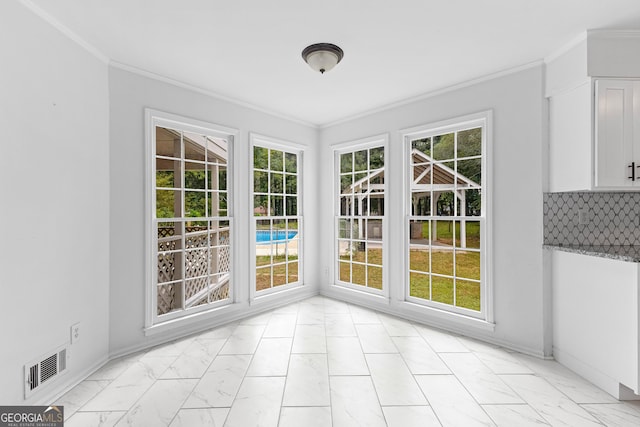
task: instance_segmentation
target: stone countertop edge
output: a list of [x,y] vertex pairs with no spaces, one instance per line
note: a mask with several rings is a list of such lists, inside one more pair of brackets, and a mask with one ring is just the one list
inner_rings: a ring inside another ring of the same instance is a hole
[[561,251],[599,257],[630,262],[640,262],[640,246],[623,246],[587,245],[562,245],[544,244],[542,248],[550,250],[559,250]]

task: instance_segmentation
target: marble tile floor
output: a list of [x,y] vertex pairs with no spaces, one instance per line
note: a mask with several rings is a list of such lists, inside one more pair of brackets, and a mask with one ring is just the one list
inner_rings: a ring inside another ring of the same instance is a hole
[[620,402],[553,361],[546,361],[320,296],[316,296],[242,321],[217,328],[109,362],[59,399],[57,403],[65,406],[66,427],[109,426],[155,427],[159,426],[300,427],[387,426],[391,427],[436,426],[604,426],[640,426],[640,402]]

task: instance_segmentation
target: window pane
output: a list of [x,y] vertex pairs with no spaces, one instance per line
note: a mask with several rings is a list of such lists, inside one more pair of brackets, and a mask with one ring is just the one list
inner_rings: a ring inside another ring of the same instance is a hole
[[430,275],[426,274],[416,273],[411,272],[410,275],[410,291],[409,289],[410,296],[421,298],[429,300],[430,298]]
[[433,160],[446,160],[454,158],[454,133],[449,133],[449,134],[434,136],[433,139]]
[[171,282],[175,280],[181,279],[179,268],[176,272],[176,253],[158,253],[158,273],[157,282],[160,283]]
[[480,188],[482,183],[481,175],[481,161],[480,157],[475,159],[461,160],[456,162],[457,164],[457,170],[458,178],[456,184],[458,189],[475,188]]
[[384,214],[384,196],[379,196],[375,197],[370,197],[369,200],[370,205],[369,208],[369,214],[372,216],[383,216]]
[[274,265],[273,268],[273,286],[279,286],[283,285],[287,283],[287,273],[286,269],[287,265],[286,264],[282,264],[280,265]]
[[181,136],[179,131],[161,127],[156,127],[156,155],[159,156],[181,158]]
[[181,289],[181,284],[172,284],[168,285],[161,285],[157,286],[157,315],[160,316],[171,312],[177,310],[181,308],[181,302],[178,297]]
[[436,210],[435,215],[440,216],[453,216],[455,213],[455,206],[456,198],[454,192],[444,192],[440,193],[434,193],[434,197],[436,198]]
[[417,164],[412,166],[412,182],[411,187],[413,192],[423,192],[432,190],[432,175],[433,168],[432,163],[424,163],[422,164]]
[[367,260],[368,264],[377,265],[381,266],[383,263],[383,250],[380,244],[373,243],[368,245],[369,248],[367,254]]
[[[228,189],[227,184],[227,167],[225,166],[219,166],[218,169],[218,189],[222,190],[226,190]],[[215,189],[215,187],[211,186],[210,189]]]
[[455,234],[454,225],[454,221],[444,220],[433,220],[431,229],[432,237],[432,244],[439,247],[449,247],[453,246],[453,239]]
[[378,169],[384,167],[384,147],[378,147],[372,148],[369,152],[369,169]]
[[480,230],[481,226],[479,221],[470,221],[461,221],[459,229],[459,237],[457,240],[457,246],[463,248],[469,248],[480,249]]
[[[207,179],[207,185],[208,189],[213,190],[218,190],[221,185],[220,180],[221,174],[218,168],[220,167],[216,164],[207,164],[206,166],[207,176],[206,181]],[[225,178],[226,180],[226,173]]]
[[340,219],[339,222],[339,238],[343,239],[347,239],[351,238],[351,232],[352,228],[351,223],[352,219]]
[[206,138],[201,135],[184,132],[183,136],[184,146],[184,158],[191,160],[205,161],[205,152]]
[[210,290],[208,298],[209,302],[213,302],[223,300],[229,298],[229,279],[228,275],[216,275],[211,277],[209,288]]
[[366,263],[366,242],[352,241],[351,251],[352,255],[352,260],[357,262]]
[[363,171],[368,169],[368,154],[367,150],[362,150],[354,153],[354,170],[357,171]]
[[[289,231],[293,231],[293,230],[297,231],[298,229],[298,220],[296,219],[291,219],[287,220],[287,228]],[[294,236],[297,237],[297,234]]]
[[275,171],[283,171],[284,169],[283,156],[283,152],[278,150],[270,150],[270,170]]
[[254,168],[268,170],[269,153],[268,149],[262,147],[254,146]]
[[257,291],[265,289],[271,288],[271,266],[259,268],[256,269],[256,289]]
[[456,277],[469,279],[480,280],[481,276],[480,252],[466,251],[456,250],[456,255],[455,259],[456,265]]
[[347,262],[339,262],[339,280],[345,282],[351,282],[350,267],[351,264]]
[[268,216],[270,213],[268,205],[268,196],[262,195],[254,196],[254,216]]
[[281,196],[271,196],[270,201],[271,199],[271,214],[275,216],[283,216],[284,214],[284,204],[283,197]]
[[430,243],[429,239],[430,235],[430,229],[431,221],[416,221],[418,220],[409,222],[410,230],[410,240],[411,244],[419,244],[426,245]]
[[412,156],[412,163],[421,163],[427,160],[422,154],[431,157],[431,146],[432,140],[429,136],[428,138],[413,140],[411,143],[412,152],[414,150],[419,153],[413,153]]
[[345,196],[347,197],[340,197],[340,216],[348,216],[352,215],[352,211],[353,197],[349,196]]
[[382,289],[382,268],[378,267],[368,266],[367,269],[367,286],[371,288]]
[[254,171],[254,192],[259,193],[268,193],[269,189],[268,182],[269,184],[268,177],[268,173],[261,171]]
[[480,190],[472,190],[465,190],[465,200],[464,207],[461,206],[459,210],[463,216],[481,216],[482,212],[481,205],[482,199],[481,201],[482,195]]
[[340,193],[343,194],[352,194],[353,192],[353,186],[352,188],[353,180],[353,176],[352,174],[349,174],[345,175],[341,175],[340,178]]
[[382,219],[370,219],[366,221],[366,238],[369,240],[381,240],[383,232],[382,225]]
[[354,174],[354,190],[353,188],[354,193],[361,193],[365,192],[368,184],[368,174],[366,173],[358,173]]
[[180,161],[175,161],[160,159],[156,159],[156,187],[174,188],[180,188],[181,184],[180,175]]
[[283,194],[284,190],[283,192],[284,187],[283,182],[284,177],[283,174],[279,173],[271,173],[270,176],[270,189],[271,193],[278,194]]
[[286,193],[289,194],[297,194],[297,176],[295,175],[287,175],[285,176],[286,188]]
[[432,276],[432,300],[434,301],[443,303],[451,305],[453,304],[453,279],[449,278],[445,278],[436,276]]
[[183,233],[183,222],[162,222],[157,225],[158,248],[158,252],[172,251],[182,249],[182,244],[181,236]]
[[286,197],[286,212],[285,214],[289,216],[295,216],[298,214],[297,209],[297,198],[298,197],[295,196],[291,197]]
[[476,128],[458,132],[457,151],[457,157],[465,157],[481,155],[482,143],[482,128]]
[[347,261],[351,259],[351,242],[348,240],[347,240],[342,239],[338,240],[338,255],[340,260]]
[[460,280],[456,280],[456,306],[478,311],[480,311],[481,307],[480,298],[480,282],[476,282]]
[[453,263],[453,250],[446,248],[437,247],[433,246],[431,253],[431,264],[433,273],[442,275],[453,276],[454,272]]
[[180,191],[168,190],[156,190],[156,218],[172,218],[181,217],[180,207],[181,193]]
[[[208,192],[208,216],[219,216],[220,214],[221,195],[217,192]],[[224,209],[226,210],[226,205]]]
[[297,155],[293,153],[285,153],[285,170],[286,172],[295,173],[297,172]]
[[288,263],[288,283],[293,283],[298,281],[298,262]]
[[204,217],[206,214],[206,192],[199,192],[185,191],[184,212],[184,217]]
[[202,277],[194,279],[185,280],[185,308],[192,307],[208,303],[209,277]]
[[206,172],[205,165],[199,163],[185,162],[184,182],[185,188],[190,189],[205,189],[206,181]]
[[361,264],[354,264],[356,263],[352,264],[352,277],[351,281],[353,284],[360,285],[366,285],[366,266]]
[[298,260],[298,248],[299,240],[290,235],[296,232],[290,231],[286,233],[290,236],[286,243],[286,255],[287,253],[286,260],[289,262]]
[[[227,216],[228,214],[228,193],[224,192],[219,192],[218,195],[218,211],[216,215],[219,216]],[[214,198],[213,202],[217,201]],[[209,215],[213,216],[213,213]]]
[[341,163],[340,172],[343,173],[349,173],[353,171],[353,154],[351,153],[340,154],[340,165]]
[[410,257],[409,266],[410,270],[427,273],[430,272],[430,252],[428,246],[423,246],[414,245],[410,248],[409,257]]

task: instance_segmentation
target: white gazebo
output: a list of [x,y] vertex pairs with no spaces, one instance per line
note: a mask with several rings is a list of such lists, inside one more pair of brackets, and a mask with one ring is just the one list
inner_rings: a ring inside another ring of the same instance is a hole
[[[419,207],[419,202],[421,198],[430,196],[429,205],[430,216],[435,214],[438,201],[442,193],[447,192],[452,192],[460,203],[460,212],[466,212],[466,191],[473,189],[481,190],[481,185],[442,163],[435,163],[432,158],[421,151],[414,148],[411,153],[413,175],[411,184],[412,206],[413,214],[417,214]],[[460,221],[460,243],[461,247],[466,247],[466,222],[464,219]],[[437,220],[432,220],[431,239],[434,242],[437,238]]]

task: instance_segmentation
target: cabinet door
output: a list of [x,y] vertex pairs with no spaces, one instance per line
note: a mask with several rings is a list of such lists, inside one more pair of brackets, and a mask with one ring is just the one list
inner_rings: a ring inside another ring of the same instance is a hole
[[633,102],[634,82],[627,80],[597,80],[596,85],[596,105],[595,132],[596,136],[595,147],[596,151],[595,162],[595,186],[600,187],[628,187],[634,185],[635,181],[630,178],[636,176],[640,185],[640,163],[636,162],[631,168],[634,161],[633,144]]

